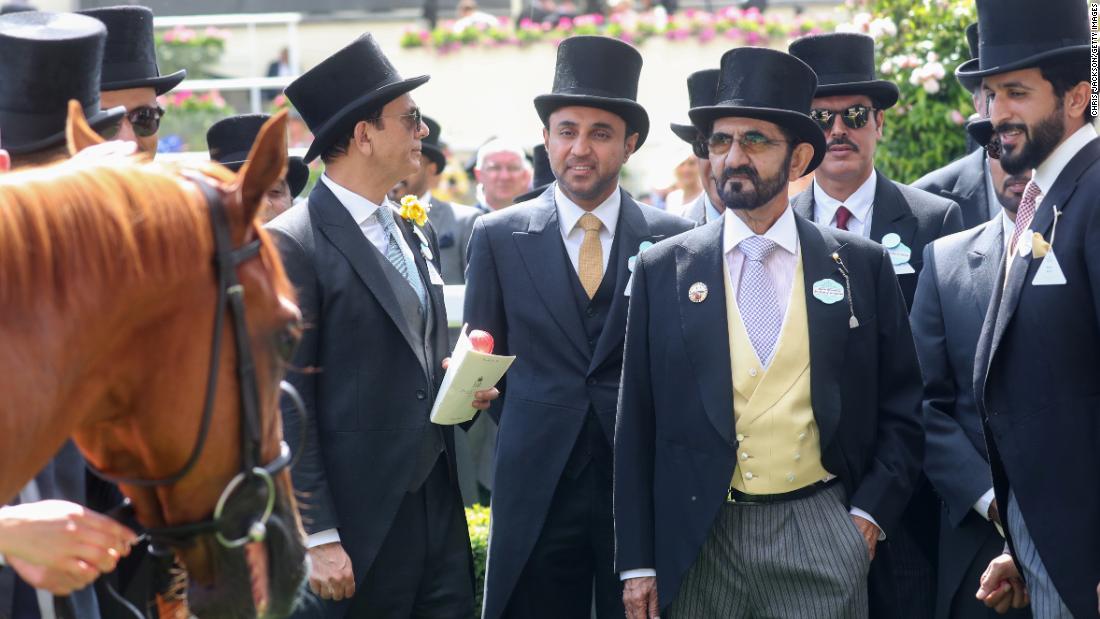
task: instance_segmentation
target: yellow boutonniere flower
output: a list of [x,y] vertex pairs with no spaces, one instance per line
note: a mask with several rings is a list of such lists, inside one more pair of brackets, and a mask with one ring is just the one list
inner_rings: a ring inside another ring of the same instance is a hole
[[430,208],[421,203],[417,197],[412,195],[405,195],[400,202],[400,216],[406,220],[414,222],[418,226],[422,227],[428,222],[428,213]]

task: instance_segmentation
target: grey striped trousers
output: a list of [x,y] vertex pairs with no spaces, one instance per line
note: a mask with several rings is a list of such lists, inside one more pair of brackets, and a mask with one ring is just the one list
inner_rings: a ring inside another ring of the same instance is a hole
[[803,619],[864,619],[868,618],[867,575],[870,564],[865,541],[851,520],[844,502],[844,488],[838,484],[812,496],[788,502],[755,505],[745,504],[727,504],[723,506],[696,561],[686,574],[677,598],[672,602],[669,613],[673,619]]
[[1016,562],[1022,568],[1030,600],[1030,606],[1034,619],[1073,619],[1073,616],[1060,597],[1041,559],[1027,528],[1014,493],[1010,493],[1006,523],[1013,540]]

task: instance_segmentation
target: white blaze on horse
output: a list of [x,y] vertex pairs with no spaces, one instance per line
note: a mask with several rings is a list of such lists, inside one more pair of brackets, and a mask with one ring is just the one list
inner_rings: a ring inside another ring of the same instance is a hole
[[0,175],[0,441],[0,501],[8,500],[49,461],[67,438],[72,437],[92,467],[119,483],[158,551],[175,555],[187,569],[189,610],[202,617],[283,617],[292,610],[305,570],[303,538],[289,478],[278,407],[281,378],[300,329],[300,318],[275,248],[254,219],[267,188],[284,173],[287,159],[285,112],[273,118],[259,135],[247,162],[236,175],[217,165],[163,165],[114,153],[89,129],[75,101],[71,106],[68,133],[71,153],[93,145],[95,150],[54,165]]

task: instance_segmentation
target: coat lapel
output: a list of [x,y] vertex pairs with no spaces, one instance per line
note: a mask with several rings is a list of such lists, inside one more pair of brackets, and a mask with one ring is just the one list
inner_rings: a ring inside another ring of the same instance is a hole
[[979,319],[984,319],[990,303],[993,292],[993,288],[987,284],[997,282],[997,273],[1004,254],[1003,248],[1004,240],[1003,227],[998,215],[987,227],[977,239],[973,248],[967,253],[968,265],[974,276],[969,280],[971,297],[979,314]]
[[[726,305],[722,247],[724,227],[720,219],[701,227],[685,238],[683,243],[676,248],[677,289],[676,302],[680,309],[681,325],[685,345],[694,368],[706,413],[712,424],[728,444],[733,445],[733,391]],[[689,290],[696,282],[707,286],[708,294],[702,302],[689,301]]]
[[513,238],[536,291],[548,311],[568,339],[586,359],[591,354],[580,317],[572,300],[567,297],[571,288],[569,266],[560,232],[553,192],[545,192],[524,208],[530,209],[528,232],[513,232]]
[[638,254],[640,244],[646,240],[655,243],[663,237],[651,235],[649,227],[640,207],[622,190],[622,202],[616,235],[618,243],[617,284],[607,318],[594,350],[589,369],[590,373],[606,362],[611,354],[624,341],[629,298],[626,293],[631,278],[631,272],[628,266],[630,258]]
[[[832,304],[823,303],[813,295],[814,283],[828,278],[845,287],[845,295],[850,294],[836,261],[831,257],[835,251],[844,260],[846,251],[831,237],[824,235],[816,225],[802,218],[796,218],[803,265],[810,352],[812,405],[821,436],[821,444],[823,452],[834,436],[839,423],[842,404],[840,389],[840,372],[843,365],[851,317],[847,298]],[[856,283],[852,281],[852,289],[856,288]]]
[[953,200],[961,206],[973,204],[973,208],[965,209],[963,213],[966,227],[976,226],[988,220],[988,199],[985,156],[984,150],[980,149],[965,157],[965,166],[957,178],[954,186],[949,190],[941,192],[943,196]]
[[[310,211],[319,224],[322,233],[344,257],[363,283],[376,299],[405,339],[411,350],[415,353],[415,338],[401,310],[397,297],[389,286],[381,261],[385,259],[372,246],[347,210],[323,183],[319,183],[309,196]],[[418,360],[421,355],[417,353]]]
[[807,220],[813,222],[815,205],[813,194],[812,183],[811,186],[796,196],[791,201],[791,206],[795,213]]
[[[877,179],[873,206],[871,231],[869,236],[870,240],[881,243],[884,236],[889,233],[896,233],[901,238],[901,242],[913,250],[918,225],[918,221],[911,211],[897,187],[886,177],[876,170]],[[920,253],[914,253],[910,259],[910,263],[921,261]]]

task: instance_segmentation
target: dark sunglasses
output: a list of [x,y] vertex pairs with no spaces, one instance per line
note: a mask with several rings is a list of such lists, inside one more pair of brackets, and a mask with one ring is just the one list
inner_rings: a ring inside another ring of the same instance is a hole
[[158,132],[161,120],[165,113],[165,109],[158,107],[142,106],[128,111],[115,123],[105,128],[100,134],[106,139],[112,139],[117,136],[121,128],[121,123],[123,118],[129,121],[136,136],[141,137],[150,137]]
[[414,132],[418,132],[423,120],[422,112],[419,108],[415,108],[412,112],[398,115],[389,115],[379,116],[379,118],[400,118],[407,128],[408,128]]
[[829,131],[834,123],[834,117],[839,115],[844,124],[849,128],[854,129],[860,129],[866,125],[870,117],[873,108],[860,104],[855,104],[843,110],[837,111],[821,108],[815,108],[810,111],[810,116],[819,126],[824,131]]

